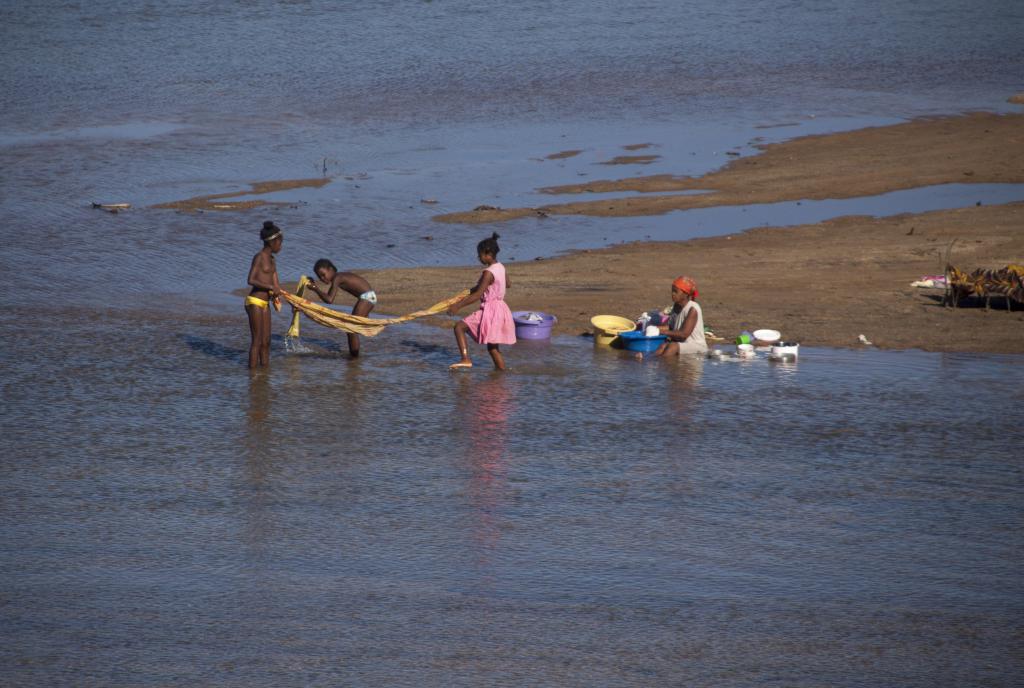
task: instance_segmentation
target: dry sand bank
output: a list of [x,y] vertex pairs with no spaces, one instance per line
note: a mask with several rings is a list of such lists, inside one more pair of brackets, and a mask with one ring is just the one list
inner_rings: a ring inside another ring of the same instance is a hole
[[707,194],[689,195],[632,196],[619,200],[582,201],[547,205],[541,207],[465,211],[435,216],[441,222],[483,223],[537,215],[538,209],[547,214],[578,214],[602,216],[633,216],[659,214],[674,210],[727,205],[741,205],[807,199],[848,198],[871,196],[893,191],[947,183],[964,182],[975,183],[1024,182],[1024,115],[976,113],[962,116],[922,119],[901,124],[826,135],[809,136],[763,146],[760,154],[737,159],[717,170],[697,178],[662,175],[580,183],[541,189],[549,194],[580,194],[590,192],[659,192],[709,190]]
[[[589,317],[600,312],[632,317],[649,308],[668,305],[671,279],[685,272],[698,281],[706,321],[719,334],[730,338],[744,329],[769,326],[806,345],[855,346],[860,333],[884,348],[921,348],[925,350],[1024,353],[1024,307],[1007,312],[998,308],[943,308],[932,293],[909,287],[910,282],[926,274],[941,273],[945,251],[953,239],[952,263],[962,267],[1001,267],[1009,263],[1024,263],[1024,203],[881,218],[851,216],[806,226],[755,229],[740,234],[674,243],[640,243],[575,253],[562,258],[508,264],[511,287],[506,298],[513,310],[536,309],[558,315],[557,333],[578,334],[589,329]],[[381,297],[379,312],[402,313],[422,308],[476,282],[478,267],[379,270],[365,273]]]

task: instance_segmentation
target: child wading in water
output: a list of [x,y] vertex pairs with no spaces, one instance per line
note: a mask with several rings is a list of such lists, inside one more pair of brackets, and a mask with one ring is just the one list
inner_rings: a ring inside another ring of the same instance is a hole
[[705,337],[702,311],[696,300],[698,293],[696,283],[690,277],[682,276],[673,281],[671,290],[673,305],[668,325],[658,328],[669,338],[655,352],[656,356],[694,354],[705,354],[708,349]]
[[269,305],[272,300],[275,308],[280,310],[280,300],[277,294],[281,291],[274,254],[280,252],[283,242],[282,231],[272,221],[265,221],[260,231],[260,237],[263,242],[263,247],[253,258],[248,277],[248,283],[253,288],[245,300],[245,309],[248,316],[252,340],[249,353],[249,368],[269,365],[271,321]]
[[[314,272],[320,280],[328,284],[328,289],[325,294],[316,282],[310,282],[308,286],[326,303],[332,303],[339,288],[356,297],[357,301],[352,310],[352,315],[367,317],[377,302],[377,295],[366,279],[354,273],[348,272],[339,272],[330,260],[321,258],[314,264]],[[348,333],[347,337],[350,354],[353,358],[358,357],[360,352],[360,340],[358,334]]]
[[472,362],[469,356],[466,337],[467,331],[478,343],[485,344],[497,370],[504,370],[506,366],[499,348],[499,344],[512,344],[516,343],[515,328],[511,312],[504,300],[505,291],[508,285],[504,266],[497,261],[499,234],[493,233],[491,238],[480,241],[477,248],[479,262],[486,266],[478,282],[468,295],[448,309],[448,313],[453,315],[463,307],[479,300],[482,307],[455,325],[455,335],[461,356],[461,360],[451,365],[450,369],[472,368]]

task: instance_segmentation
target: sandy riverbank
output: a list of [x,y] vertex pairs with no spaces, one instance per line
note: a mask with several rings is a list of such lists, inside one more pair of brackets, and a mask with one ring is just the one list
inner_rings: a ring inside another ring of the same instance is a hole
[[[701,178],[659,175],[577,183],[540,189],[553,195],[619,192],[632,195],[613,200],[584,200],[549,204],[534,208],[481,209],[438,215],[434,219],[443,222],[480,223],[536,216],[539,210],[548,215],[642,216],[692,208],[763,203],[806,199],[853,198],[946,183],[1024,183],[1024,114],[975,113],[961,116],[920,119],[901,124],[823,135],[809,136],[762,146],[760,154],[739,158]],[[671,194],[652,196],[643,193],[706,190],[708,194]]]
[[[603,313],[633,317],[644,310],[669,304],[669,282],[683,272],[698,280],[706,321],[718,334],[732,339],[740,330],[771,327],[808,346],[857,346],[860,333],[881,347],[953,351],[1024,353],[1024,306],[1006,313],[1001,299],[991,312],[975,306],[952,310],[940,305],[941,292],[909,287],[920,276],[943,273],[947,248],[954,241],[951,262],[962,269],[995,268],[1024,261],[1024,202],[879,218],[852,216],[805,226],[757,229],[734,235],[671,243],[639,243],[581,252],[553,259],[508,264],[511,308],[544,310],[559,316],[558,332],[575,335],[589,330],[590,316]],[[644,215],[698,207],[868,196],[896,190],[954,182],[1024,182],[1024,116],[977,113],[798,139],[766,146],[759,155],[741,158],[698,179],[662,175],[548,188],[550,194],[617,191],[636,194],[625,200],[577,202],[543,207],[547,214]],[[398,314],[419,309],[476,282],[479,267],[423,268],[366,271],[381,300],[377,312]],[[485,222],[536,214],[536,209],[498,209],[439,216],[444,221]],[[709,189],[707,194],[645,196],[642,192]]]
[[[651,307],[669,305],[669,282],[684,272],[698,280],[706,321],[720,335],[731,337],[746,328],[769,327],[781,330],[786,337],[813,346],[857,346],[857,335],[864,334],[879,347],[955,351],[1024,353],[1024,309],[943,308],[938,293],[909,287],[910,282],[926,274],[941,273],[945,251],[953,239],[952,263],[968,268],[995,267],[1024,262],[1024,203],[881,218],[854,216],[798,227],[757,229],[734,235],[671,243],[639,243],[576,253],[555,259],[508,264],[511,287],[506,298],[513,309],[537,309],[559,316],[558,332],[575,335],[589,329],[589,317],[603,312],[631,317]],[[378,311],[399,314],[423,307],[475,282],[479,267],[395,269],[365,272],[382,299]]]

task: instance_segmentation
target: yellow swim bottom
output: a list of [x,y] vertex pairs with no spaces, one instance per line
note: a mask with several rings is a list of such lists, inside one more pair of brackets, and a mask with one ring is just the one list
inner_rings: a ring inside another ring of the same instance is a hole
[[245,306],[250,306],[250,305],[265,309],[269,307],[269,301],[255,297],[250,295],[246,297],[245,302]]

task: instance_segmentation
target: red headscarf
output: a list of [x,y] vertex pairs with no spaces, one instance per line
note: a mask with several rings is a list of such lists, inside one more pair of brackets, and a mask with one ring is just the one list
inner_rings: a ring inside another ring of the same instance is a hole
[[681,291],[690,295],[695,300],[698,296],[697,285],[693,279],[687,276],[681,276],[674,280],[672,284]]

